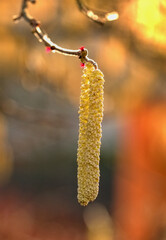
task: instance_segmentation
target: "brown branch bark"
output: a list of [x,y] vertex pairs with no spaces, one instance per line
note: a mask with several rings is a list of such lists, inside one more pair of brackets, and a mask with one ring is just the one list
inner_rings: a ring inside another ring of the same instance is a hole
[[13,19],[14,21],[18,21],[23,18],[32,28],[32,33],[38,38],[40,42],[43,42],[46,47],[49,47],[50,51],[55,52],[57,52],[65,55],[74,56],[78,57],[83,64],[87,62],[91,62],[94,66],[96,69],[97,67],[97,63],[88,57],[88,51],[86,48],[82,47],[80,49],[76,50],[68,49],[61,47],[53,42],[51,40],[47,35],[48,34],[44,33],[40,26],[40,22],[31,16],[28,11],[28,2],[30,2],[34,4],[36,3],[36,0],[23,0],[21,8],[20,13],[19,15],[14,17]]

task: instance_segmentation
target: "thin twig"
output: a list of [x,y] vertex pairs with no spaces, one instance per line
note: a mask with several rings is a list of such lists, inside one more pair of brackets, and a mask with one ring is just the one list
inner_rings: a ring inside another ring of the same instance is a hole
[[93,67],[97,68],[97,66],[96,62],[91,59],[88,58],[88,51],[86,48],[82,47],[80,49],[76,50],[68,49],[61,47],[58,45],[52,42],[50,38],[48,37],[46,33],[44,33],[40,26],[40,22],[38,21],[29,14],[27,10],[28,8],[28,2],[35,3],[36,3],[36,0],[23,0],[20,13],[19,15],[14,17],[13,19],[14,21],[18,21],[23,18],[27,23],[29,23],[32,28],[32,32],[39,40],[39,41],[44,43],[44,44],[48,49],[49,50],[53,52],[57,52],[66,55],[73,56],[77,56],[84,65],[86,62],[90,62],[95,66]]
[[111,12],[104,12],[93,10],[87,7],[82,1],[83,0],[76,0],[77,4],[79,8],[82,13],[93,21],[101,25],[103,25],[107,22],[111,21],[116,20],[119,18],[119,14],[116,12],[115,11]]

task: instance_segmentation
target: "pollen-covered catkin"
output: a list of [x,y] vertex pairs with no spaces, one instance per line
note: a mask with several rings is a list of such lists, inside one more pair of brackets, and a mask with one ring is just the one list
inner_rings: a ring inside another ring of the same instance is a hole
[[85,66],[83,73],[81,84],[80,109],[79,107],[79,135],[77,156],[78,172],[77,171],[78,185],[78,201],[81,205],[86,206],[90,201],[94,201],[98,194],[99,188],[100,168],[99,170],[100,152],[101,139],[102,133],[101,124],[103,117],[103,90],[104,80],[102,72],[98,69],[94,68],[93,64],[88,62]]

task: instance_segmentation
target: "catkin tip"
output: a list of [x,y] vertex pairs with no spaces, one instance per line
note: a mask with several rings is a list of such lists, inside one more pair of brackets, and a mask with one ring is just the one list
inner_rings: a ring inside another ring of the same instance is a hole
[[87,206],[89,202],[90,201],[82,200],[78,200],[78,202],[79,202],[81,206]]

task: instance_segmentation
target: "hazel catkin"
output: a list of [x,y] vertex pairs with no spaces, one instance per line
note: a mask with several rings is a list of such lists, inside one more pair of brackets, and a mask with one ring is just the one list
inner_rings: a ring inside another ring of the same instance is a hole
[[98,194],[99,188],[100,168],[99,170],[100,154],[100,150],[102,133],[101,124],[103,117],[103,90],[104,80],[102,72],[98,69],[94,68],[93,64],[88,62],[85,66],[83,73],[81,84],[80,106],[79,109],[79,135],[78,144],[77,159],[78,169],[77,173],[78,183],[78,201],[81,205],[86,206],[90,201],[94,201]]

